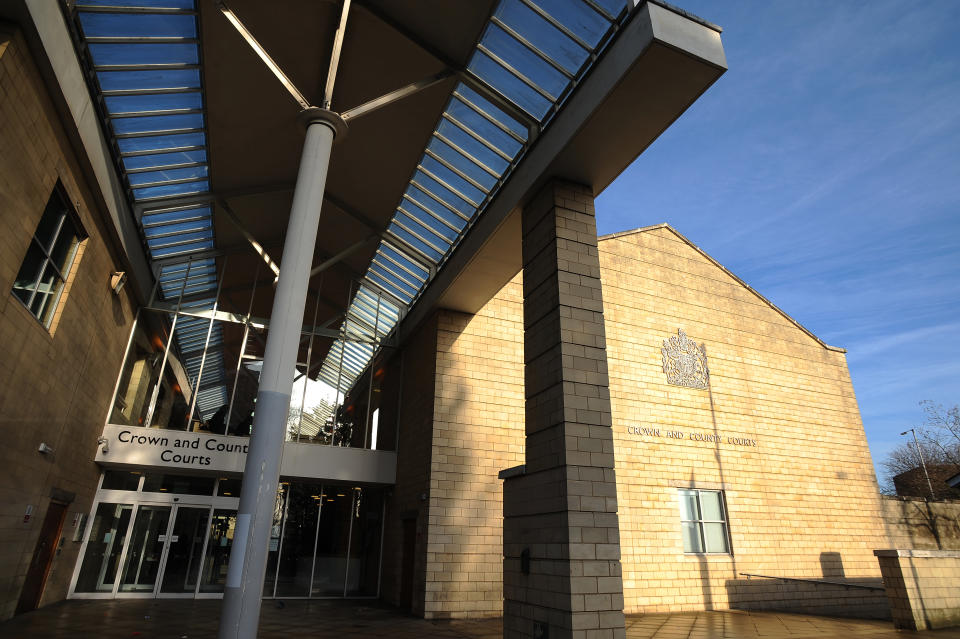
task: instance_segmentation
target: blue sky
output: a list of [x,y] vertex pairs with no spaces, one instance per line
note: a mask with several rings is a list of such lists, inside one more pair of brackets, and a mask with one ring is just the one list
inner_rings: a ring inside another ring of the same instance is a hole
[[677,5],[724,27],[723,39],[729,71],[602,194],[597,203],[599,230],[602,234],[666,221],[828,343],[848,348],[848,363],[875,463],[902,440],[898,433],[923,421],[919,402],[927,398],[946,405],[960,404],[960,43],[960,2],[811,1],[799,2],[676,0]]

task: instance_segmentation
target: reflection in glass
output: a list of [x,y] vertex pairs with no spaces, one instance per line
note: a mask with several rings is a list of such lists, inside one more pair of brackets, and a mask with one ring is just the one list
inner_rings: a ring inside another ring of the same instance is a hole
[[273,595],[277,574],[277,567],[283,530],[284,518],[290,486],[289,482],[281,482],[278,489],[270,532],[267,561],[263,592],[268,597]]
[[120,587],[121,592],[153,591],[158,575],[171,507],[142,505],[138,509],[125,561]]
[[318,510],[322,492],[322,486],[318,484],[298,484],[290,486],[286,508],[286,520],[284,524],[282,546],[277,574],[276,597],[291,596],[308,597],[310,592],[310,582],[317,531]]
[[216,509],[210,522],[209,537],[201,575],[200,592],[223,592],[225,585],[230,553],[233,541],[236,522],[236,511]]
[[681,515],[681,520],[696,520],[700,519],[697,504],[697,491],[691,490],[685,490],[681,489],[679,492],[679,499]]
[[347,582],[347,596],[377,596],[379,560],[381,541],[383,505],[382,492],[374,489],[354,489],[356,499],[352,513],[353,521]]
[[317,539],[317,545],[312,596],[343,596],[346,571],[347,548],[350,536],[350,528],[353,497],[351,488],[326,484],[321,495],[322,507],[319,508],[320,521]]
[[109,490],[138,491],[141,472],[117,471],[108,470],[104,472],[101,488]]
[[183,475],[157,474],[147,474],[144,479],[143,492],[157,492],[190,495],[212,495],[214,490],[215,478]]
[[133,505],[110,503],[100,503],[94,517],[83,561],[76,585],[75,592],[111,592],[115,582],[119,560],[126,536]]
[[172,531],[169,537],[169,547],[160,591],[166,593],[193,593],[196,588],[208,518],[210,511],[209,507],[190,507],[178,506]]
[[706,548],[706,552],[713,553],[725,553],[729,552],[724,524],[722,523],[703,523],[703,529]]
[[706,521],[721,521],[724,519],[721,506],[720,493],[715,491],[700,491],[700,503],[702,511],[702,519]]

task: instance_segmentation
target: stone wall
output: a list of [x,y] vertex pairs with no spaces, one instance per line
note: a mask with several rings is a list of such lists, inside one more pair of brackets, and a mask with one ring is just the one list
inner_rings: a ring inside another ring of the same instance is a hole
[[388,364],[381,391],[385,397],[397,397],[398,401],[385,403],[379,420],[390,429],[390,424],[399,423],[397,482],[387,501],[384,537],[381,590],[384,600],[416,614],[424,614],[424,602],[427,547],[427,531],[431,516],[429,496],[431,469],[429,463],[433,441],[434,400],[437,339],[437,318],[435,314]]
[[[67,503],[62,548],[53,558],[41,605],[65,598],[80,544],[72,541],[76,517],[89,512],[100,473],[93,460],[135,312],[126,290],[118,297],[108,288],[110,272],[124,269],[107,243],[106,213],[98,210],[67,137],[21,36],[0,28],[0,181],[0,349],[0,429],[4,434],[4,445],[0,450],[0,620],[13,615],[51,498]],[[50,329],[42,325],[10,291],[46,205],[59,179],[88,236],[79,249]],[[37,451],[42,441],[55,451],[45,456]],[[34,511],[28,522],[23,521],[28,505]]]
[[[871,551],[887,543],[873,467],[843,352],[822,343],[671,229],[663,226],[606,238],[600,244],[614,420],[626,607],[629,612],[739,608],[817,609],[838,597],[833,586],[815,586],[795,596],[777,580],[745,575],[815,579],[879,585],[879,569]],[[724,491],[732,554],[684,554],[679,522],[678,489],[691,487]],[[668,385],[662,366],[662,344],[680,329],[706,350],[710,375],[708,389]]]
[[881,569],[894,624],[897,629],[914,630],[936,629],[960,626],[960,553],[949,551],[917,550],[876,550]]
[[523,463],[523,340],[521,282],[513,281],[474,316],[446,311],[441,314],[438,324],[436,398],[430,490],[431,525],[428,543],[426,610],[430,617],[473,617],[502,614],[502,487],[496,476],[501,469]]
[[919,499],[884,497],[882,501],[884,518],[892,546],[901,549],[960,550],[960,501],[954,500],[933,502]]
[[[873,468],[843,352],[823,344],[667,226],[603,238],[599,242],[609,363],[626,612],[738,608],[767,608],[882,617],[887,612],[873,549],[889,547]],[[474,616],[499,613],[499,563],[500,493],[495,471],[523,463],[522,337],[519,275],[474,317],[445,313],[441,316],[437,361],[437,397],[432,468],[427,593],[430,616]],[[687,487],[724,490],[732,554],[685,554],[682,547],[678,489]],[[668,385],[662,367],[661,346],[680,329],[706,349],[710,373],[709,389]],[[864,590],[817,583],[784,582],[768,577],[787,577],[873,586]],[[444,509],[442,517],[433,517],[434,507]]]

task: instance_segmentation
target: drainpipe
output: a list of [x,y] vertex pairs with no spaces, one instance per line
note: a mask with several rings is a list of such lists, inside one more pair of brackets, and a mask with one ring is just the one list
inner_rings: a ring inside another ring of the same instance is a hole
[[245,468],[222,606],[219,639],[253,639],[257,638],[262,593],[286,427],[311,268],[332,145],[336,136],[345,133],[347,127],[340,116],[328,110],[312,107],[301,112],[301,119],[307,127],[272,311],[256,404],[255,416]]

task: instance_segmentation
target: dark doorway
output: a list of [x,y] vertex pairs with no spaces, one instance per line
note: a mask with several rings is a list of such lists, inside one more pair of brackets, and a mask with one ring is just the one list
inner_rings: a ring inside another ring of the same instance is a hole
[[40,533],[20,596],[15,614],[19,614],[33,610],[38,607],[61,533],[66,513],[67,505],[56,501],[51,501],[42,525]]
[[414,563],[416,544],[416,519],[402,519],[403,529],[403,536],[400,597],[400,608],[407,611],[412,610],[412,606],[414,570]]

